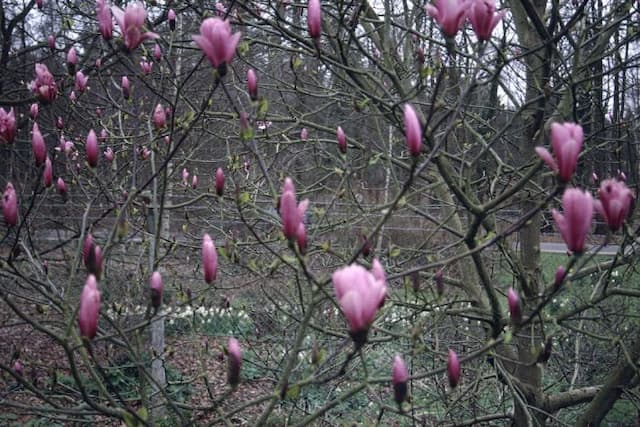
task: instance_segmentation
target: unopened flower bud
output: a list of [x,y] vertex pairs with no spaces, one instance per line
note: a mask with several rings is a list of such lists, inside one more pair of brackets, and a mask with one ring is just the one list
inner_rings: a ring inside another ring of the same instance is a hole
[[447,368],[447,372],[449,383],[452,388],[456,387],[459,382],[461,373],[461,369],[457,354],[452,350],[450,348],[448,355]]
[[522,308],[520,299],[517,291],[512,288],[509,288],[507,297],[508,299],[508,305],[511,319],[515,324],[519,324],[522,320]]
[[238,341],[234,338],[229,338],[227,351],[228,349],[228,382],[232,387],[236,387],[240,381],[240,373],[242,362],[242,355],[241,348]]
[[398,405],[402,404],[406,400],[407,396],[408,389],[407,384],[409,376],[406,366],[403,360],[399,354],[396,354],[393,361],[392,370],[392,382],[394,393],[394,399]]
[[80,299],[80,307],[78,311],[78,322],[80,331],[82,336],[89,339],[92,339],[96,336],[97,330],[100,306],[100,298],[101,296],[97,286],[97,281],[95,276],[89,275],[85,283]]
[[216,174],[215,181],[216,193],[218,196],[222,196],[224,192],[224,188],[225,178],[223,170],[221,167],[218,167]]
[[163,283],[161,275],[157,270],[152,275],[150,279],[150,294],[151,304],[153,308],[157,310],[161,306],[162,302],[163,290]]

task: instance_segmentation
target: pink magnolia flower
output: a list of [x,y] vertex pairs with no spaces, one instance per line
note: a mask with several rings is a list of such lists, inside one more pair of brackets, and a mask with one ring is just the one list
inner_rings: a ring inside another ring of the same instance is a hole
[[296,233],[296,242],[298,247],[301,254],[306,254],[307,248],[307,237],[306,228],[304,224],[304,222],[301,222]]
[[[14,111],[12,107],[7,113],[3,108],[0,108],[0,144],[12,143],[14,141],[17,131],[17,126]],[[36,105],[36,110],[37,112],[37,104],[33,104]]]
[[69,100],[73,103],[75,103],[77,98],[75,92],[76,91],[72,91],[69,96]]
[[539,157],[557,174],[559,179],[563,182],[569,182],[576,168],[577,162],[583,143],[583,131],[580,125],[573,123],[567,123],[561,124],[557,123],[553,123],[551,129],[551,138],[553,150],[555,158],[551,155],[547,149],[543,147],[536,147],[535,150]]
[[92,167],[96,167],[98,163],[99,157],[99,148],[97,136],[92,128],[88,134],[85,147],[87,162]]
[[170,29],[171,31],[175,31],[176,25],[176,14],[174,10],[173,9],[169,9],[167,16],[169,24]]
[[583,252],[585,244],[586,236],[591,227],[594,205],[591,194],[574,188],[570,188],[565,191],[562,198],[562,202],[564,215],[553,209],[552,214],[557,227],[565,243],[570,251],[578,254]]
[[62,130],[64,127],[64,121],[62,117],[58,116],[56,119],[55,124],[56,128],[60,130]]
[[68,50],[66,60],[67,58],[67,64],[68,70],[70,75],[73,75],[75,73],[75,69],[78,62],[77,53],[75,49],[75,47],[72,47]]
[[57,86],[53,76],[49,71],[46,65],[38,63],[35,66],[36,77],[35,80],[31,82],[31,89],[36,95],[41,102],[48,103],[52,102],[57,97]]
[[147,39],[155,39],[159,37],[156,33],[150,32],[143,32],[142,29],[145,23],[147,13],[142,3],[138,2],[134,4],[128,5],[124,11],[120,8],[116,6],[111,6],[111,10],[118,26],[119,26],[126,48],[130,51],[132,51]]
[[108,134],[105,128],[104,127],[101,131],[100,136],[100,140],[103,142],[105,142],[108,136]]
[[108,162],[112,162],[114,158],[114,153],[111,147],[107,147],[103,154],[106,161]]
[[192,185],[191,183],[192,189],[197,189],[199,180],[198,181],[198,176],[194,174],[192,177]]
[[140,62],[140,66],[142,71],[145,75],[148,75],[152,73],[153,63],[143,58],[144,59]]
[[307,141],[308,137],[308,132],[307,128],[302,128],[300,132],[300,139],[303,141]]
[[450,349],[448,354],[447,367],[447,371],[449,383],[452,388],[456,387],[459,382],[461,373],[461,369],[457,354],[452,350]]
[[407,148],[410,154],[415,157],[420,155],[422,147],[422,128],[416,112],[410,104],[405,104],[404,111],[404,126]]
[[188,184],[189,173],[187,168],[183,168],[182,172],[181,173],[182,184],[186,187]]
[[398,353],[394,357],[392,367],[392,384],[394,392],[394,399],[398,405],[406,400],[408,391],[407,384],[409,376],[406,366],[402,358]]
[[462,27],[466,18],[466,15],[469,5],[467,0],[435,0],[435,3],[426,5],[425,9],[430,16],[436,20],[440,27],[443,34],[448,37],[454,37],[456,34]]
[[502,11],[498,13],[495,12],[495,4],[494,0],[473,0],[471,6],[468,18],[479,41],[485,41],[490,39],[493,30],[506,13],[506,11]]
[[154,49],[154,57],[157,62],[158,62],[161,60],[162,56],[162,50],[159,44],[156,43]]
[[87,267],[89,263],[89,257],[95,246],[93,237],[91,233],[88,233],[83,244],[83,251],[82,249],[83,261],[83,262],[86,268]]
[[224,188],[225,178],[223,170],[220,166],[216,171],[215,184],[216,189],[216,193],[218,196],[222,196],[224,192]]
[[217,257],[217,253],[215,245],[213,241],[209,235],[205,234],[203,237],[202,250],[202,261],[204,272],[204,278],[206,282],[210,284],[216,279],[218,263]]
[[52,185],[53,181],[53,176],[52,163],[49,157],[47,156],[45,160],[45,164],[43,172],[43,184],[45,187],[49,187]]
[[159,129],[164,128],[166,124],[166,114],[165,110],[160,103],[155,108],[153,115],[153,122],[156,128]]
[[47,40],[48,46],[50,50],[52,53],[55,52],[56,47],[55,44],[55,36],[51,35],[49,35]]
[[99,30],[104,40],[110,40],[112,37],[113,27],[113,23],[110,9],[109,8],[106,3],[106,0],[96,0],[96,13],[98,21]]
[[282,222],[283,233],[288,240],[295,240],[299,227],[303,220],[309,201],[306,199],[302,201],[298,204],[293,183],[291,178],[287,177],[283,185],[283,189],[280,201],[280,208],[279,210]]
[[520,299],[518,294],[516,290],[512,288],[509,288],[507,298],[508,302],[508,306],[510,314],[511,320],[516,324],[520,323],[522,319],[522,308]]
[[39,166],[44,163],[47,155],[45,142],[37,124],[34,121],[32,131],[32,148],[36,165]]
[[94,275],[98,278],[100,278],[102,270],[102,266],[103,262],[101,248],[95,242],[92,235],[89,233],[85,239],[83,246],[83,262],[86,268],[89,273]]
[[87,278],[80,298],[80,306],[78,312],[78,324],[82,337],[89,339],[93,339],[97,333],[98,322],[100,307],[100,299],[101,295],[98,289],[97,281],[95,276],[90,274]]
[[163,283],[161,275],[157,270],[151,276],[149,281],[150,289],[150,296],[151,304],[154,309],[158,309],[162,304],[163,288]]
[[194,41],[207,57],[211,63],[213,67],[218,68],[221,75],[226,74],[226,68],[222,65],[231,63],[241,36],[240,31],[232,35],[229,21],[214,17],[203,20],[200,29],[200,34],[192,36]]
[[309,0],[307,12],[307,22],[309,34],[312,38],[316,39],[320,38],[322,29],[321,26],[322,21],[321,12],[321,7],[320,0]]
[[247,87],[250,98],[254,101],[258,99],[258,82],[256,72],[252,69],[247,70]]
[[239,383],[240,379],[240,374],[242,362],[242,353],[241,348],[239,342],[234,337],[229,338],[227,349],[229,358],[228,359],[228,382],[232,387],[236,387]]
[[121,82],[121,86],[123,97],[128,100],[130,96],[130,84],[129,80],[127,76],[122,76]]
[[2,208],[4,220],[7,226],[16,226],[18,219],[18,206],[17,195],[14,187],[11,182],[8,182],[5,187],[2,198]]
[[227,10],[220,0],[215,4],[216,14],[218,16],[223,17],[227,14]]
[[24,375],[24,371],[22,363],[21,364],[20,360],[16,360],[13,366],[13,370],[15,374],[21,377]]
[[56,182],[56,188],[58,192],[61,196],[65,197],[67,193],[67,189],[64,180],[60,177],[59,176]]
[[152,152],[151,151],[148,147],[142,147],[139,153],[142,160],[147,160],[150,156]]
[[632,191],[628,188],[624,182],[613,179],[602,180],[598,193],[599,199],[594,201],[594,208],[605,221],[609,227],[614,232],[621,228],[629,213],[634,196]]
[[[36,119],[39,113],[39,106],[37,103],[33,103],[30,107],[30,117],[34,120]],[[2,131],[1,125],[2,127],[2,115],[3,111],[4,110],[0,109],[0,135]]]
[[383,303],[386,296],[387,288],[386,284],[383,280],[379,280],[374,273],[357,264],[353,264],[333,272],[332,278],[335,294],[348,323],[351,337],[357,345],[363,345],[366,341],[368,330],[375,317],[378,309]]
[[86,89],[87,88],[88,76],[85,76],[82,71],[77,71],[75,77],[75,84],[74,86],[76,91],[80,92],[78,93],[83,93]]
[[36,0],[36,5],[38,9],[42,9],[43,7],[43,0]]
[[346,136],[341,126],[340,125],[337,129],[337,140],[339,151],[343,154],[345,154],[347,150],[347,143]]

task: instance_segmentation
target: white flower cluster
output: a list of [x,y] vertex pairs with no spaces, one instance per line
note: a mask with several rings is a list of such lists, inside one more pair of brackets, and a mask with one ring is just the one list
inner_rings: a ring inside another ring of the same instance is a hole
[[[242,310],[234,310],[232,306],[228,308],[212,307],[208,308],[201,306],[194,309],[191,305],[185,305],[187,306],[177,307],[166,306],[162,308],[158,314],[165,317],[170,325],[174,324],[175,322],[183,319],[188,320],[192,320],[195,316],[199,321],[210,323],[217,319],[221,319],[225,318],[241,320],[250,320],[248,314]],[[139,315],[144,315],[147,311],[147,307],[137,305],[134,307],[117,307],[115,312],[111,307],[107,311],[107,315],[112,318],[118,316],[125,317]]]

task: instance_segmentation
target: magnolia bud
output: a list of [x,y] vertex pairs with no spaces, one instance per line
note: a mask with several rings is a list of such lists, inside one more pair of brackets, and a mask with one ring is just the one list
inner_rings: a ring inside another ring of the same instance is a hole
[[24,373],[23,367],[21,362],[19,361],[21,360],[16,360],[13,366],[13,370],[16,375],[20,377],[22,377]]
[[151,304],[153,308],[157,310],[161,306],[162,302],[163,290],[163,283],[161,275],[157,270],[152,275],[150,279],[150,294]]
[[203,237],[202,250],[202,261],[204,272],[204,278],[207,283],[212,283],[216,278],[218,261],[217,260],[217,253],[215,245],[213,241],[209,235],[205,234]]
[[158,62],[161,60],[162,56],[162,50],[159,44],[156,44],[154,48],[154,57],[157,62]]
[[406,366],[400,355],[396,354],[393,361],[392,370],[392,382],[394,393],[394,399],[398,405],[405,401],[407,397],[407,393],[408,389],[407,384],[409,376]]
[[97,286],[96,276],[89,275],[85,283],[80,299],[80,306],[78,312],[78,322],[80,331],[82,336],[89,339],[93,339],[96,335],[100,308],[100,293]]
[[18,219],[18,205],[16,192],[11,182],[6,184],[6,186],[2,198],[2,208],[4,220],[8,227],[17,225]]
[[339,126],[337,129],[337,139],[339,151],[343,154],[345,154],[347,150],[347,143],[346,136],[342,128]]
[[127,76],[123,76],[121,80],[121,86],[123,97],[127,100],[129,99],[130,95],[130,84],[129,80]]
[[97,136],[92,128],[88,135],[86,140],[86,144],[85,148],[87,161],[91,167],[96,167],[98,163],[99,155],[99,149]]
[[176,25],[176,14],[174,10],[172,9],[171,8],[168,12],[167,19],[168,17],[169,26],[171,31],[175,31]]
[[43,172],[43,184],[45,187],[49,187],[52,185],[53,181],[53,176],[52,163],[49,157],[47,156],[45,160],[45,164]]
[[43,136],[39,130],[37,123],[34,122],[32,130],[32,149],[35,161],[36,166],[39,166],[43,164],[47,156],[46,147]]
[[75,74],[77,62],[78,62],[77,55],[76,51],[74,47],[71,47],[67,53],[67,65],[69,74],[73,76]]
[[452,388],[456,387],[459,382],[460,378],[461,370],[460,365],[457,354],[453,350],[449,350],[448,356],[447,367],[447,371],[449,383]]
[[223,170],[220,166],[216,171],[215,184],[216,189],[216,193],[218,196],[222,196],[224,192],[224,188],[225,178]]
[[56,182],[56,188],[58,192],[61,196],[66,197],[67,191],[66,185],[64,181],[61,177],[58,177],[57,181]]
[[252,101],[256,101],[258,98],[258,82],[256,73],[253,69],[249,69],[247,73],[247,84],[248,92]]
[[166,119],[167,119],[165,110],[160,103],[155,108],[153,115],[153,122],[156,128],[159,129],[164,128],[166,124]]
[[94,275],[99,279],[101,277],[102,267],[103,262],[102,257],[101,250],[100,246],[93,244],[92,248],[89,252],[87,263],[86,267],[88,272]]
[[228,382],[232,387],[236,387],[240,380],[240,373],[242,362],[242,354],[240,346],[238,341],[234,338],[229,338],[228,345]]
[[512,288],[509,288],[507,297],[508,299],[508,305],[511,319],[515,324],[519,324],[522,320],[522,308],[520,299],[518,295],[517,291]]
[[404,111],[404,126],[407,148],[410,154],[415,157],[420,154],[422,147],[422,128],[416,112],[410,104],[405,104]]
[[304,223],[301,222],[298,228],[296,235],[296,240],[298,247],[299,250],[302,255],[306,254],[307,248],[307,236],[306,229]]
[[39,112],[39,106],[37,103],[33,103],[30,107],[30,116],[34,121],[37,117]]

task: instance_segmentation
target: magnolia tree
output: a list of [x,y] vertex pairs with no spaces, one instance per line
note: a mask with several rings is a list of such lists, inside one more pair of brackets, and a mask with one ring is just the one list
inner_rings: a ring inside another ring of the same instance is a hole
[[45,2],[3,2],[2,19],[0,139],[3,225],[0,244],[1,376],[3,420],[140,425],[358,423],[384,425],[598,425],[604,420],[630,425],[636,417],[638,376],[638,230],[632,214],[638,177],[635,115],[637,111],[637,3],[516,1],[498,5],[491,0],[438,0],[425,6],[415,2],[232,1],[228,2]]

